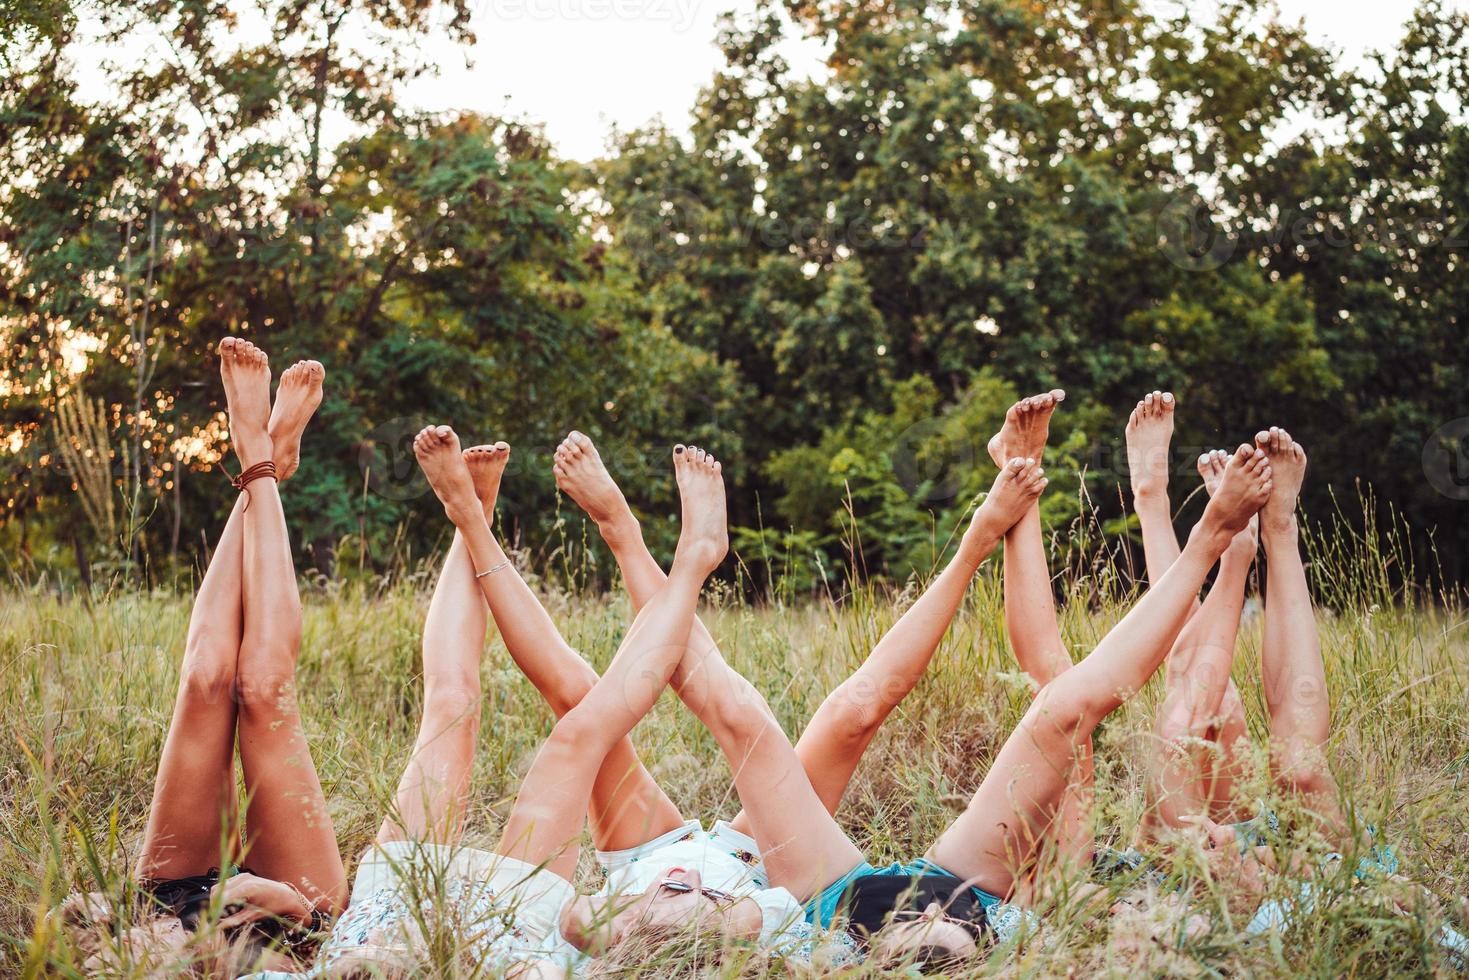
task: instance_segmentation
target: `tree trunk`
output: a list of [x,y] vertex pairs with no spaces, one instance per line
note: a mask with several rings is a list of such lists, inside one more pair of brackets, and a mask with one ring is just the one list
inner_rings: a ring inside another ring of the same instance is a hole
[[313,563],[319,573],[328,580],[334,578],[335,554],[336,540],[334,536],[322,536],[314,539],[310,545]]
[[90,566],[83,541],[79,535],[73,534],[72,539],[73,547],[78,569],[79,577],[86,595],[90,596],[93,583]]
[[173,471],[174,494],[173,495],[174,511],[170,543],[170,574],[176,572],[177,566],[177,557],[181,533],[182,513],[181,487],[184,468],[182,461],[176,458],[174,462]]

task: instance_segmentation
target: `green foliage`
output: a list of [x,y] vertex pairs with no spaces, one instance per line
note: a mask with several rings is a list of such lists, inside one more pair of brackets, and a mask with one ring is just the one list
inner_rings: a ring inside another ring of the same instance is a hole
[[[292,514],[311,514],[302,557],[330,573],[338,542],[351,533],[369,564],[387,562],[407,521],[420,548],[436,535],[419,518],[437,510],[405,455],[407,434],[430,421],[453,420],[470,440],[508,438],[533,464],[574,425],[621,444],[636,458],[675,437],[710,439],[728,409],[732,373],[704,352],[685,346],[645,315],[628,275],[586,236],[571,200],[576,170],[555,161],[537,132],[470,114],[443,118],[406,112],[394,103],[395,86],[419,73],[411,43],[443,13],[466,40],[467,5],[383,2],[265,5],[270,40],[255,47],[232,48],[224,35],[234,18],[227,8],[159,5],[115,15],[113,32],[160,35],[177,57],[116,73],[117,102],[88,107],[50,74],[66,62],[64,41],[46,50],[33,72],[13,79],[0,113],[8,172],[28,177],[3,183],[5,275],[0,331],[6,338],[4,421],[25,443],[3,459],[22,476],[4,514],[33,558],[31,526],[68,517],[71,474],[58,470],[50,416],[82,386],[112,407],[117,431],[104,453],[119,470],[129,443],[149,450],[144,546],[156,559],[191,546],[200,528],[215,525],[226,501],[218,481],[186,478],[220,452],[180,456],[176,436],[202,432],[222,406],[210,353],[221,336],[240,333],[264,344],[280,369],[299,356],[325,363],[330,395],[314,425],[290,497]],[[512,490],[505,511],[544,526],[552,501],[548,479]],[[346,18],[365,18],[382,30],[383,43],[364,51],[347,45],[337,31]],[[130,549],[77,523],[66,530],[80,554]],[[80,335],[99,339],[82,372],[66,359]],[[656,485],[635,496],[640,507],[667,506],[671,487]],[[355,134],[332,146],[323,134],[329,127]],[[129,362],[148,364],[146,391]],[[125,281],[123,296],[91,283]]]
[[[918,376],[893,386],[891,411],[867,413],[855,423],[826,432],[818,444],[775,452],[766,468],[771,481],[782,490],[776,506],[794,527],[822,529],[818,544],[843,551],[861,576],[885,571],[899,579],[931,573],[953,553],[966,520],[999,471],[987,452],[988,437],[999,429],[1007,409],[1018,397],[1014,387],[985,369],[957,399],[946,403],[929,379]],[[1047,466],[1054,483],[1043,501],[1043,515],[1060,524],[1069,524],[1080,515],[1080,484],[1088,440],[1071,415],[1057,417]]]
[[[621,135],[607,158],[583,167],[558,159],[535,128],[471,114],[428,116],[400,104],[401,85],[427,72],[416,45],[431,28],[471,43],[468,0],[269,0],[258,7],[265,38],[241,44],[230,4],[78,5],[106,39],[151,45],[159,57],[105,69],[111,96],[88,104],[72,82],[77,14],[69,3],[22,4],[6,22],[0,113],[0,340],[0,533],[21,572],[192,560],[226,503],[221,482],[203,475],[221,447],[211,349],[230,332],[260,340],[280,365],[307,355],[327,364],[329,393],[287,504],[314,517],[302,559],[329,573],[345,535],[366,568],[431,547],[440,532],[402,437],[427,421],[453,421],[471,441],[505,438],[517,448],[502,515],[534,547],[580,554],[586,527],[559,512],[545,463],[567,428],[583,428],[608,449],[658,550],[669,550],[670,485],[650,465],[675,440],[709,444],[727,460],[733,523],[819,547],[796,564],[902,577],[941,558],[944,528],[989,482],[984,444],[1008,395],[1066,387],[1057,438],[1076,441],[1049,459],[1057,519],[1075,516],[1082,492],[1096,501],[1100,526],[1125,526],[1120,426],[1140,393],[1168,387],[1180,395],[1177,442],[1181,459],[1282,423],[1312,449],[1311,511],[1363,479],[1422,532],[1437,529],[1443,575],[1457,582],[1468,572],[1461,443],[1443,424],[1469,416],[1469,356],[1463,343],[1469,139],[1461,98],[1469,75],[1469,16],[1423,0],[1399,48],[1352,72],[1259,0],[1192,12],[1126,3],[918,0],[834,5],[768,0],[720,33],[726,64],[702,91],[689,137],[656,126]],[[105,404],[123,529],[108,536],[84,521],[56,443],[61,402],[86,398]],[[818,79],[793,73],[782,52],[801,37],[831,52]],[[864,541],[853,538],[848,510],[869,520]],[[1432,567],[1420,533],[1416,568]],[[211,450],[180,450],[195,435]]]
[[[1189,453],[1242,441],[1267,424],[1284,424],[1314,449],[1314,508],[1326,506],[1325,487],[1368,479],[1419,523],[1455,537],[1449,575],[1462,575],[1461,504],[1420,478],[1434,428],[1465,413],[1466,357],[1462,343],[1463,275],[1446,279],[1463,260],[1465,118],[1452,92],[1467,71],[1466,18],[1433,1],[1421,5],[1401,53],[1384,56],[1381,78],[1352,75],[1260,1],[1231,2],[1209,20],[1186,13],[1162,17],[1138,4],[1038,4],[936,0],[836,6],[767,0],[752,19],[726,25],[726,67],[703,93],[692,138],[686,145],[657,130],[630,135],[598,169],[616,243],[633,255],[656,312],[684,337],[737,364],[759,409],[746,427],[773,456],[762,472],[783,492],[781,518],[835,541],[844,484],[831,467],[847,468],[875,513],[916,509],[883,489],[872,468],[891,446],[853,446],[912,378],[927,378],[945,406],[959,406],[979,373],[989,368],[1027,392],[1065,386],[1092,439],[1088,474],[1110,521],[1120,516],[1117,429],[1140,393],[1167,387],[1181,395],[1179,443]],[[828,45],[827,73],[817,82],[794,74],[781,55],[782,44],[801,35]],[[881,520],[894,559],[911,558],[914,520]],[[861,450],[833,465],[833,452]]]

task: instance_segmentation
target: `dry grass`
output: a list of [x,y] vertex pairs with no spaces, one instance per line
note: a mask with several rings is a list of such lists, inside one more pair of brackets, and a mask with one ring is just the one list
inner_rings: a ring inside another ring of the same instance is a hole
[[[91,604],[14,591],[0,596],[0,711],[5,729],[0,751],[0,973],[64,973],[65,951],[36,937],[37,915],[71,889],[116,882],[138,845],[158,754],[168,721],[188,612],[187,597],[120,593]],[[1336,713],[1332,760],[1358,817],[1379,826],[1402,857],[1404,873],[1442,896],[1462,896],[1469,876],[1469,739],[1466,728],[1469,641],[1457,606],[1406,607],[1375,568],[1388,560],[1354,546],[1338,555],[1315,552],[1317,575],[1329,574],[1335,612],[1322,614],[1323,641]],[[1002,974],[1319,975],[1450,974],[1453,968],[1427,937],[1439,922],[1427,908],[1407,915],[1384,907],[1376,888],[1342,886],[1284,937],[1246,942],[1216,893],[1197,888],[1194,909],[1211,923],[1205,935],[1179,942],[1170,902],[1154,900],[1109,921],[1072,906],[1051,913],[1048,945],[997,953],[983,970]],[[891,721],[863,764],[839,816],[872,860],[912,857],[922,851],[975,786],[1030,695],[1005,646],[998,584],[991,569],[977,584],[924,681]],[[310,735],[344,854],[353,857],[370,841],[410,747],[419,713],[418,637],[427,602],[426,574],[379,588],[360,583],[309,590],[300,677]],[[913,592],[868,591],[784,609],[719,600],[706,612],[729,660],[762,689],[789,730],[797,733],[825,693],[862,659]],[[550,729],[551,716],[493,636],[484,658],[485,714],[470,838],[492,841],[530,753]],[[729,817],[736,808],[724,763],[708,735],[668,696],[634,736],[655,774],[691,817]],[[1141,805],[1140,765],[1157,684],[1106,722],[1098,740],[1100,837],[1130,839]],[[598,665],[609,659],[628,617],[623,600],[561,592],[541,583],[541,591],[569,640]],[[1074,651],[1084,652],[1117,617],[1121,604],[1080,581],[1062,619]],[[1247,628],[1235,670],[1255,734],[1262,734],[1257,630]],[[675,972],[654,960],[648,971]]]

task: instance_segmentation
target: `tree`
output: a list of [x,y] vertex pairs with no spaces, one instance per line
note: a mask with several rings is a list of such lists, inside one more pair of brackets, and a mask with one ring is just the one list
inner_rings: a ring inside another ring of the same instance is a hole
[[[7,429],[31,472],[46,472],[57,398],[81,384],[115,416],[111,453],[121,465],[123,436],[150,451],[147,481],[154,498],[133,509],[147,517],[156,501],[172,499],[175,529],[209,526],[224,515],[220,480],[193,479],[179,492],[185,469],[215,463],[222,431],[211,350],[220,337],[235,333],[259,339],[283,365],[305,355],[325,362],[333,392],[310,436],[314,444],[287,500],[312,516],[306,559],[329,571],[337,542],[351,533],[380,561],[402,520],[430,512],[426,485],[372,479],[374,443],[400,450],[412,425],[448,419],[475,433],[549,448],[571,424],[632,422],[631,443],[646,443],[650,426],[697,418],[682,398],[638,407],[660,385],[701,391],[718,407],[722,380],[705,356],[662,336],[584,229],[571,200],[575,169],[557,162],[537,132],[472,114],[439,118],[403,110],[396,102],[397,87],[426,69],[414,56],[416,38],[435,27],[468,41],[468,2],[280,2],[264,5],[259,41],[238,42],[235,12],[225,4],[151,4],[110,14],[109,30],[165,53],[115,75],[116,100],[104,106],[83,106],[72,88],[51,83],[68,56],[65,36],[48,41],[32,73],[12,87],[0,120],[9,156],[3,195],[7,260],[4,324],[19,343],[10,347]],[[47,484],[12,506],[76,510],[64,474],[52,473]],[[79,337],[97,348],[83,364],[69,350]],[[528,495],[548,511],[549,478]],[[155,546],[168,524],[152,520],[144,532]],[[426,545],[437,534],[426,521],[412,539]]]

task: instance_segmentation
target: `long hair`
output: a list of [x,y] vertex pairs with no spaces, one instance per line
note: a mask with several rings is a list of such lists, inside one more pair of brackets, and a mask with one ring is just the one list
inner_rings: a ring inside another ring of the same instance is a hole
[[588,977],[605,977],[639,975],[647,972],[660,974],[703,975],[718,971],[724,956],[726,944],[725,937],[720,933],[681,927],[641,925],[630,930],[577,974]]
[[47,916],[49,921],[60,928],[89,962],[101,965],[127,945],[127,958],[141,961],[135,964],[160,975],[178,976],[182,968],[196,977],[236,977],[266,969],[276,969],[295,960],[277,948],[271,940],[254,929],[242,928],[227,934],[213,923],[202,923],[198,930],[189,934],[183,948],[154,962],[156,949],[133,946],[132,929],[179,920],[150,902],[123,903],[123,909],[105,893],[71,894]]

